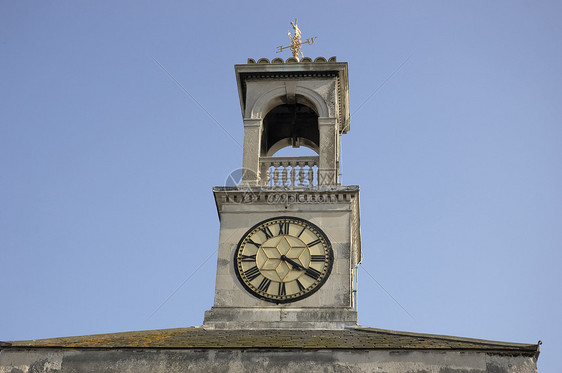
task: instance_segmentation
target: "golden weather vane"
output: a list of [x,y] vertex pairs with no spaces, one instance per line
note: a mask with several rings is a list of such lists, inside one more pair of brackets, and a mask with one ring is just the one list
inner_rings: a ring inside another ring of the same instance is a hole
[[277,53],[281,52],[285,49],[290,48],[294,58],[299,59],[299,53],[302,58],[303,54],[300,50],[300,45],[307,44],[312,45],[317,38],[318,37],[314,37],[310,38],[303,42],[301,42],[301,32],[297,25],[297,19],[295,19],[295,23],[291,22],[291,24],[294,30],[294,35],[291,35],[291,33],[289,30],[288,34],[291,40],[291,45],[287,46],[279,46],[277,49]]

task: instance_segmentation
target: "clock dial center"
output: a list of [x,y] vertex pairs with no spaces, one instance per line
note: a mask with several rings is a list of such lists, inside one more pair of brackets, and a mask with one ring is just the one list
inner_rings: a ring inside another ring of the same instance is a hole
[[262,244],[258,250],[256,257],[256,264],[263,276],[273,281],[282,282],[287,282],[296,280],[304,273],[303,271],[310,265],[310,252],[305,243],[296,237],[285,235],[281,235],[269,239]]

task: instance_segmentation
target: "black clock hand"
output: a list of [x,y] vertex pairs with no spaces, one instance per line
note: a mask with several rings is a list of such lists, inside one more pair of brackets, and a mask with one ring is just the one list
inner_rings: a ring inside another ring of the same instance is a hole
[[284,255],[282,255],[280,259],[281,259],[287,262],[292,265],[294,269],[305,270],[307,269],[305,268],[301,265],[291,259],[290,259]]

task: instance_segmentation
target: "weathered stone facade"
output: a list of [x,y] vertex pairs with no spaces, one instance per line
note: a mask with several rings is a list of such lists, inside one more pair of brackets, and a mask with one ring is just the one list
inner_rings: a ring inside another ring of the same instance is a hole
[[[286,189],[259,187],[214,188],[214,192],[221,223],[214,308],[206,312],[204,326],[211,328],[239,328],[243,327],[262,328],[340,328],[357,325],[357,314],[353,307],[352,271],[360,257],[359,222],[355,220],[359,188],[355,186],[328,186],[304,189]],[[335,258],[332,273],[324,285],[315,293],[307,298],[293,303],[279,304],[265,302],[251,295],[245,290],[237,279],[233,269],[232,260],[237,243],[246,230],[258,222],[275,216],[292,216],[306,219],[321,227],[328,236],[332,244]]]
[[[220,221],[219,248],[214,306],[205,315],[204,326],[208,328],[286,328],[339,329],[357,325],[357,314],[353,306],[353,270],[360,260],[359,191],[358,186],[342,186],[338,184],[339,135],[349,130],[348,87],[347,63],[339,63],[333,58],[319,63],[270,63],[263,61],[235,66],[244,124],[243,175],[242,184],[234,187],[215,187],[213,191]],[[331,242],[334,255],[333,269],[326,282],[312,296],[291,303],[277,304],[265,302],[248,293],[237,279],[232,263],[237,244],[246,231],[257,223],[280,216],[294,217],[304,219],[320,227]],[[273,157],[275,151],[286,146],[307,146],[317,153],[319,157]]]
[[[336,185],[339,167],[339,135],[349,131],[349,96],[347,63],[338,63],[334,57],[327,61],[316,63],[305,62],[297,63],[269,63],[263,60],[243,65],[235,65],[242,113],[244,124],[244,141],[243,168],[249,171],[244,181],[246,185],[266,185],[267,181],[266,172],[261,161],[282,147],[290,145],[295,146],[306,146],[316,151],[318,155],[318,184],[323,185]],[[294,130],[292,124],[285,121],[273,119],[276,129],[286,127],[281,136],[271,139],[268,135],[268,129],[265,122],[268,114],[282,106],[308,108],[309,114],[317,118],[311,124],[305,118],[299,118],[302,130]],[[312,131],[308,127],[309,123],[313,127]]]
[[317,373],[338,372],[369,372],[392,373],[398,372],[419,373],[529,373],[536,372],[536,359],[531,357],[492,355],[476,352],[449,351],[445,352],[395,351],[346,351],[320,350],[314,351],[292,350],[278,351],[264,350],[224,350],[220,349],[198,350],[177,350],[155,349],[134,350],[112,349],[110,350],[28,350],[10,351],[5,358],[0,358],[0,373],[62,372],[67,373],[97,372],[116,373],[128,372],[133,373],[226,372],[277,372],[281,373],[306,372]]

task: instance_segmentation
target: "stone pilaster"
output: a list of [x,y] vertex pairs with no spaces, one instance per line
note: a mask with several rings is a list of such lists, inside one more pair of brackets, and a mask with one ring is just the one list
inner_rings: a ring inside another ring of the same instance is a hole
[[320,143],[318,174],[318,185],[337,185],[338,167],[337,168],[338,147],[337,118],[327,117],[319,117],[318,120]]
[[242,180],[243,184],[248,185],[257,185],[259,181],[259,175],[260,171],[259,164],[259,159],[261,143],[261,133],[262,119],[258,119],[244,118],[244,138],[243,161],[243,167],[245,170]]

